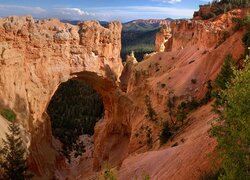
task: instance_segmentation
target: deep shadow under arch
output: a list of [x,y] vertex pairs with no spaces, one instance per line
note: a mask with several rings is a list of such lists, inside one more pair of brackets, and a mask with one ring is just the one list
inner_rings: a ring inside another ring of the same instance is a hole
[[47,112],[50,117],[51,121],[52,132],[53,136],[61,141],[62,145],[61,153],[70,161],[70,154],[73,153],[75,157],[81,155],[84,151],[84,144],[79,138],[82,134],[94,135],[94,130],[95,124],[103,117],[104,113],[104,108],[101,96],[90,86],[85,82],[81,80],[70,80],[61,84],[53,96],[47,108]]

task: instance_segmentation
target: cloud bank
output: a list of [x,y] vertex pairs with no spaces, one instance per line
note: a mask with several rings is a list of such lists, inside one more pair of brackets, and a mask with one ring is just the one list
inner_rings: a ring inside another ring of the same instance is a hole
[[[99,7],[82,9],[77,7],[67,8],[63,7],[46,9],[39,7],[20,6],[10,5],[0,5],[0,16],[2,17],[16,15],[20,16],[21,15],[31,15],[36,18],[57,18],[67,20],[99,20],[110,21],[115,20],[128,21],[141,18],[143,19],[158,18],[164,19],[169,17],[174,18],[188,18],[192,16],[194,9],[178,8],[171,7],[147,6],[138,6],[116,7]],[[182,0],[160,0],[163,2],[173,3],[175,2],[179,2]]]

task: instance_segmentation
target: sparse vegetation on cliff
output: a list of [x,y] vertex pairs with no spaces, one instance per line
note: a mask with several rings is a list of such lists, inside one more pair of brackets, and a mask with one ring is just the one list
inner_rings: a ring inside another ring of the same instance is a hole
[[[200,15],[203,20],[207,20],[211,18],[213,18],[219,15],[227,12],[234,9],[239,8],[245,8],[250,7],[250,1],[248,0],[213,0],[211,3],[210,1],[208,5],[200,6],[207,10],[203,11],[201,8],[200,12],[201,11],[200,13],[195,13],[194,17],[196,17],[198,15]],[[207,11],[208,10],[210,11]]]
[[167,122],[163,124],[163,126],[160,136],[160,144],[162,145],[166,143],[171,137],[173,134],[169,126],[169,122],[168,124]]
[[1,110],[0,114],[6,119],[11,122],[15,121],[16,117],[16,115],[13,110],[12,110],[8,108],[5,108]]
[[146,118],[147,116],[150,120],[155,121],[157,119],[157,115],[154,109],[153,109],[151,100],[149,95],[146,95],[145,98],[145,102],[147,110]]
[[223,90],[226,89],[227,85],[233,77],[234,75],[233,70],[234,62],[233,58],[231,54],[229,54],[225,59],[225,60],[220,72],[217,77],[215,81],[215,87]]
[[114,172],[111,168],[111,167],[108,162],[105,162],[104,167],[104,169],[101,174],[99,178],[97,179],[104,180],[117,180],[117,178]]

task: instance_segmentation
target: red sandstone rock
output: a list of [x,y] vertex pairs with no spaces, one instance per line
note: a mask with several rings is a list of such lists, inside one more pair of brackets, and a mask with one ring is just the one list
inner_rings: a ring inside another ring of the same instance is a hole
[[[84,22],[76,26],[61,23],[56,19],[36,21],[29,17],[11,17],[0,20],[0,92],[1,104],[10,107],[17,113],[19,121],[30,134],[30,160],[31,170],[36,173],[36,177],[47,179],[51,178],[55,170],[64,176],[73,179],[87,179],[96,175],[93,169],[98,170],[103,166],[104,161],[108,161],[112,167],[119,167],[118,174],[121,179],[132,179],[145,171],[154,179],[198,179],[200,173],[198,169],[202,171],[209,169],[209,161],[206,155],[214,150],[216,143],[208,136],[207,131],[211,126],[206,122],[211,122],[214,116],[209,105],[202,107],[188,116],[188,126],[184,129],[165,146],[160,147],[159,138],[162,121],[170,121],[165,107],[170,93],[178,97],[177,103],[191,98],[200,99],[206,94],[206,81],[215,79],[229,51],[237,61],[244,50],[241,40],[243,31],[232,32],[232,16],[244,14],[241,10],[234,10],[211,21],[174,21],[171,25],[172,40],[165,43],[165,48],[168,52],[157,53],[130,69],[127,78],[122,79],[121,84],[127,86],[125,92],[120,91],[119,78],[123,68],[120,58],[120,48],[121,24],[117,22],[111,23],[107,29],[94,22]],[[46,112],[47,105],[60,83],[67,81],[72,78],[84,80],[91,85],[102,95],[105,108],[105,117],[95,126],[93,159],[86,161],[82,160],[78,166],[73,169],[68,167],[60,158],[55,150],[51,133],[50,120]],[[160,121],[155,123],[146,118],[145,95],[149,95],[152,101],[152,105]],[[147,145],[146,127],[151,128],[153,141],[151,150]],[[231,36],[223,42],[220,42],[222,33],[226,30]],[[174,142],[180,143],[177,147],[171,148]],[[196,84],[191,83],[191,79],[198,79]],[[162,44],[161,40],[156,42]]]

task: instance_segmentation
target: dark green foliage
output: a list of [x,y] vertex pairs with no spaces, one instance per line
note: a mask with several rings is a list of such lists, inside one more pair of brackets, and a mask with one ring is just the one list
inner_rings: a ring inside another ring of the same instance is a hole
[[212,172],[214,171],[210,171],[208,172],[203,172],[201,175],[200,180],[218,180],[220,172],[221,171]]
[[191,111],[197,109],[200,105],[195,99],[191,99],[193,100],[187,102],[187,108]]
[[145,97],[145,102],[147,109],[147,113],[146,118],[147,116],[150,120],[155,121],[157,119],[157,115],[154,109],[153,109],[151,100],[149,96],[147,94]]
[[169,117],[170,117],[172,123],[174,123],[173,117],[174,115],[175,102],[176,98],[174,94],[171,96],[170,93],[166,104],[168,113],[169,113]]
[[232,18],[232,20],[234,24],[234,29],[235,31],[242,30],[244,26],[245,28],[246,26],[246,28],[249,32],[250,28],[250,15],[248,14],[247,14],[243,17],[245,18]]
[[204,20],[208,20],[208,19],[216,17],[216,14],[213,12],[208,13],[210,14],[202,15],[202,19]]
[[217,123],[212,126],[211,134],[217,138],[218,144],[217,148],[219,156],[218,161],[222,163],[220,175],[220,179],[239,179],[246,180],[250,179],[250,150],[249,152],[250,144],[250,124],[249,120],[250,114],[250,64],[248,63],[243,70],[234,71],[235,78],[232,81],[226,88],[227,89],[221,91],[220,96],[223,100],[219,110],[220,112],[219,114],[220,116]]
[[6,135],[6,140],[3,139],[3,147],[1,147],[0,151],[1,159],[0,164],[0,168],[3,169],[3,179],[8,180],[20,180],[31,179],[32,175],[28,173],[28,168],[27,163],[25,157],[25,148],[23,147],[23,143],[22,139],[20,135],[20,130],[18,126],[15,121],[14,119],[9,126],[9,129],[10,133]]
[[14,113],[15,112],[10,109],[6,108],[2,110],[1,110],[0,114],[6,119],[11,122],[15,121],[16,117],[16,114]]
[[133,50],[134,52],[135,58],[139,61],[143,60],[143,58],[146,53],[150,53],[154,51],[155,49],[155,42],[156,34],[159,30],[161,25],[157,24],[151,24],[140,22],[131,22],[123,24],[122,37],[121,36],[122,45],[121,56],[124,62],[126,60],[126,56],[132,52]]
[[222,111],[220,110],[223,105],[225,101],[225,100],[221,94],[221,90],[225,90],[227,87],[227,86],[231,81],[234,77],[234,61],[231,54],[229,54],[225,59],[224,63],[219,74],[218,75],[215,81],[215,89],[212,95],[215,99],[215,101],[213,105],[213,111],[217,113],[219,113]]
[[250,1],[248,0],[213,0],[212,3],[215,4],[228,5],[228,3],[231,7],[231,9],[236,8],[244,8],[249,7],[249,3]]
[[160,87],[165,88],[166,86],[166,84],[164,83],[160,85],[162,86]]
[[171,131],[171,130],[168,123],[164,123],[160,136],[160,144],[162,145],[166,143],[171,137],[173,134]]
[[[216,0],[212,1],[212,7],[211,10],[213,11],[208,14],[201,15],[203,19],[208,19],[219,15],[227,12],[233,9],[238,8],[243,8],[250,7],[249,0],[220,0]],[[210,2],[209,3],[210,5]]]
[[191,79],[192,84],[196,84],[197,83],[197,79]]
[[223,31],[222,36],[220,40],[217,44],[215,48],[216,49],[218,47],[230,37],[230,33],[227,31]]
[[176,117],[177,121],[178,121],[182,123],[183,126],[184,122],[184,121],[187,117],[187,113],[184,108],[178,108],[176,115]]
[[245,33],[242,39],[242,41],[244,44],[246,48],[250,47],[250,31],[249,31]]
[[217,88],[224,89],[222,90],[226,89],[227,83],[230,82],[230,81],[233,77],[234,76],[233,71],[234,62],[233,58],[231,54],[228,54],[224,61],[224,63],[219,74],[218,75],[215,81],[215,87]]
[[109,164],[107,163],[105,163],[105,167],[103,171],[103,174],[101,179],[108,180],[117,180],[117,178],[111,168]]
[[152,132],[151,128],[147,128],[146,130],[147,144],[147,145],[150,149],[152,146],[153,141],[152,138]]
[[212,86],[211,81],[210,79],[207,83],[207,91],[204,98],[201,100],[199,104],[201,105],[205,105],[206,104],[211,100],[212,96],[212,91],[213,87]]
[[243,19],[237,18],[232,18],[232,20],[234,24],[234,31],[237,31],[242,29],[244,25],[243,21],[241,20]]
[[67,82],[60,85],[57,91],[53,97],[48,107],[47,111],[51,118],[52,131],[53,135],[61,141],[63,145],[62,153],[69,159],[69,154],[73,151],[75,151],[75,157],[82,154],[84,152],[84,148],[83,144],[78,141],[79,136],[85,134],[94,135],[94,127],[96,123],[103,115],[103,104],[101,99],[99,95],[90,87],[83,82],[73,81],[75,80],[71,80]]

